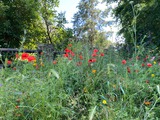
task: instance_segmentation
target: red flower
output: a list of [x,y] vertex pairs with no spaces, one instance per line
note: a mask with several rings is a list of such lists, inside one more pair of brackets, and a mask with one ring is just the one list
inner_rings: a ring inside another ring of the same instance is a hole
[[72,47],[72,44],[68,44],[68,47]]
[[70,49],[66,48],[65,51],[66,53],[70,53],[72,51]]
[[122,64],[126,64],[126,60],[122,60]]
[[13,67],[13,70],[16,70],[16,67]]
[[29,55],[28,53],[22,53],[21,58],[23,59],[21,60],[25,60],[28,59]]
[[83,60],[83,56],[81,55],[79,55],[79,59],[82,60]]
[[130,73],[131,73],[131,71],[129,67],[127,67],[127,72]]
[[66,57],[69,57],[68,53],[67,53],[62,56]]
[[98,52],[98,49],[94,49],[93,52],[96,53]]
[[18,60],[19,56],[16,52],[16,60],[17,58]]
[[142,63],[142,67],[146,66],[144,65],[146,64]]
[[148,68],[149,67],[152,67],[152,64],[151,63],[147,63]]
[[7,63],[9,65],[13,64],[12,63],[12,61],[8,60]]
[[73,56],[75,56],[74,52],[70,51],[70,54]]
[[94,52],[92,55],[92,57],[96,57],[98,55]]
[[36,60],[35,56],[28,56],[28,62],[35,61],[36,61]]
[[104,53],[100,53],[100,56],[104,56]]
[[20,108],[18,107],[20,106],[15,106],[16,109]]
[[53,64],[57,64],[57,61],[55,60],[54,59]]
[[91,63],[96,62],[96,58],[92,58],[94,59],[90,59],[89,58],[88,63]]

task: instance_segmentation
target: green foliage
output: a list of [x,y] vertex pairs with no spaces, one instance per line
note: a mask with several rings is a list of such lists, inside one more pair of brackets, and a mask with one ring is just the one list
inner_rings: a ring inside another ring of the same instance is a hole
[[[92,120],[96,119],[103,120],[115,120],[119,119],[128,120],[152,120],[160,118],[159,112],[160,96],[160,91],[159,80],[160,76],[159,71],[159,56],[146,51],[148,56],[144,54],[135,58],[125,58],[126,62],[122,63],[123,57],[122,59],[118,52],[113,49],[108,49],[105,53],[101,50],[96,49],[93,51],[88,49],[88,45],[79,42],[77,43],[70,43],[65,51],[69,56],[64,57],[62,54],[53,61],[45,60],[46,56],[39,56],[36,61],[29,62],[20,58],[12,61],[11,68],[0,69],[0,91],[1,95],[0,100],[0,115],[2,119],[39,119],[58,120],[65,119],[84,120],[88,119]],[[95,55],[95,51],[97,55],[93,57],[93,52]],[[97,59],[94,62],[90,59]],[[150,62],[151,66],[146,65]],[[104,56],[101,54],[104,53]]]
[[101,15],[104,13],[101,10],[96,8],[96,7],[98,4],[99,3],[98,0],[82,0],[78,3],[80,4],[77,6],[79,10],[78,12],[74,14],[74,18],[73,25],[74,33],[76,38],[82,40],[86,43],[89,43],[92,48],[94,45],[94,43],[97,38],[99,33],[98,32],[103,30],[103,26],[105,25],[105,22],[103,18],[107,17],[105,15]]
[[[118,6],[115,10],[115,14],[116,16],[120,21],[122,25],[122,29],[120,31],[124,36],[126,40],[126,44],[128,44],[130,48],[132,47],[135,42],[133,38],[133,36],[137,38],[136,39],[137,45],[144,43],[145,43],[145,46],[149,46],[154,45],[159,47],[160,45],[160,35],[158,31],[159,30],[160,20],[160,3],[159,5],[160,1],[158,0],[138,0],[130,1],[132,0],[125,1],[127,0],[121,0],[118,5]],[[137,34],[132,34],[133,32]]]

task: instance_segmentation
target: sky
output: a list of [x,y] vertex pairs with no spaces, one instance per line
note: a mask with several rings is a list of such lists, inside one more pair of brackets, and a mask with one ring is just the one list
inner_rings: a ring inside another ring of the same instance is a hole
[[[65,12],[66,10],[66,16],[65,16],[68,22],[71,22],[74,14],[75,13],[79,10],[76,8],[76,7],[80,1],[81,0],[60,0],[60,2],[59,6],[56,10],[59,12]],[[72,27],[72,24],[70,23],[64,26],[68,27]]]
[[[56,10],[59,12],[65,12],[66,10],[66,16],[65,16],[67,20],[69,23],[70,24],[67,24],[64,26],[72,28],[72,23],[71,23],[73,16],[78,10],[77,8],[76,8],[78,4],[80,1],[81,0],[60,0],[60,2],[59,6]],[[105,9],[106,5],[105,7],[105,4],[101,5],[103,4],[100,5],[99,3],[98,8],[101,8],[102,10]],[[100,1],[102,0],[98,0]]]
[[[76,8],[78,4],[80,1],[81,0],[60,0],[59,7],[55,9],[59,12],[66,12],[65,16],[67,20],[69,23],[64,26],[67,28],[73,28],[72,25],[71,20],[72,22],[73,15],[79,10]],[[118,30],[118,26],[106,26],[105,30],[108,31],[113,31],[114,33],[111,38],[110,38],[112,42],[115,42],[116,40],[117,35],[116,37],[116,35]],[[104,3],[105,4],[100,4],[96,7],[102,10],[104,10],[106,8],[106,4]],[[114,7],[118,4],[115,3],[111,5],[113,6],[111,7]],[[111,20],[114,18],[110,17],[110,19],[108,16],[107,20]],[[103,0],[99,0],[100,2]]]

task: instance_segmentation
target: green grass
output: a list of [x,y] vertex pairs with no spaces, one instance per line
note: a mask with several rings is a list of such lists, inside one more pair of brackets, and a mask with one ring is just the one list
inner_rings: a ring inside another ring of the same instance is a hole
[[[12,67],[10,68],[1,69],[0,74],[0,119],[9,120],[38,120],[109,120],[156,120],[160,119],[159,110],[160,112],[160,79],[158,55],[156,55],[149,53],[147,59],[145,53],[140,54],[139,59],[134,58],[126,58],[126,64],[122,64],[123,57],[117,52],[109,49],[108,52],[104,53],[104,56],[100,56],[101,50],[96,53],[96,62],[88,63],[88,60],[93,58],[92,53],[93,51],[89,50],[83,45],[76,44],[69,48],[74,52],[74,56],[72,56],[70,51],[69,59],[60,55],[60,56],[56,58],[57,63],[53,65],[52,61],[44,60],[45,56],[41,56],[41,60],[37,59],[36,63],[16,60],[12,61]],[[148,67],[146,63],[151,63],[153,67]],[[82,54],[83,59],[78,57]],[[154,60],[150,59],[155,56]],[[147,61],[143,61],[145,57]],[[146,66],[142,66],[143,63]]]

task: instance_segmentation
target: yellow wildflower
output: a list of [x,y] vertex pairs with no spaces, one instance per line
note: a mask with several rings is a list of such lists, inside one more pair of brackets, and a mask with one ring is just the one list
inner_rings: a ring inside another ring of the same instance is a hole
[[92,73],[96,73],[96,70],[92,70]]
[[155,64],[156,64],[156,61],[152,62]]
[[106,102],[108,101],[104,100],[101,102],[106,105],[108,103]]
[[151,77],[155,77],[155,74],[151,74]]
[[37,66],[37,63],[35,62],[34,61],[33,66]]

